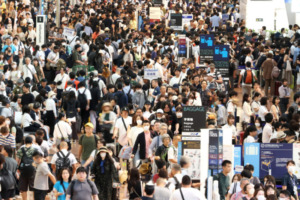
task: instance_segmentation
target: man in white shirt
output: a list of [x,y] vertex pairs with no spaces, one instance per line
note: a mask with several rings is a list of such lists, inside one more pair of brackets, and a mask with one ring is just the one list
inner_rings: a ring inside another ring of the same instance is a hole
[[175,71],[175,76],[173,76],[170,80],[169,85],[173,87],[176,83],[177,84],[180,85],[182,82],[183,78],[181,74],[181,69],[179,68],[178,67]]
[[262,143],[270,143],[270,139],[273,133],[272,131],[272,127],[273,115],[270,113],[269,113],[265,115],[265,118],[266,124],[263,129],[262,138]]
[[128,116],[129,112],[129,111],[128,107],[124,107],[123,109],[122,107],[121,117],[116,120],[114,129],[113,134],[113,139],[118,138],[118,143],[122,146],[126,145],[128,144],[127,133],[128,128],[132,123],[132,117]]
[[55,79],[54,80],[57,84],[57,97],[59,101],[61,97],[61,93],[63,92],[64,87],[66,84],[66,83],[69,79],[68,73],[67,75],[65,72],[65,68],[61,68],[60,73],[56,75]]
[[50,52],[47,58],[47,61],[50,62],[50,66],[55,68],[57,67],[56,65],[59,59],[59,48],[58,46],[54,46],[54,47],[53,51]]
[[67,86],[65,90],[65,91],[69,92],[70,91],[74,91],[76,98],[78,95],[76,89],[72,86],[75,84],[71,81],[69,81],[67,82]]
[[70,176],[73,176],[75,172],[76,168],[77,161],[75,157],[72,153],[68,151],[68,146],[67,142],[64,141],[60,143],[60,151],[54,154],[51,161],[51,167],[54,173],[56,170],[56,162],[59,157],[63,157],[67,156],[70,162],[70,166],[68,167],[72,168],[72,175]]
[[32,81],[34,77],[36,81],[38,84],[39,82],[37,76],[36,71],[33,65],[31,64],[29,63],[31,63],[31,59],[28,57],[26,58],[25,59],[25,65],[23,65],[22,70],[22,76],[24,80],[28,77],[29,77]]
[[192,183],[192,182],[191,178],[187,175],[184,175],[182,179],[182,187],[174,191],[174,192],[170,198],[170,200],[176,200],[189,199],[198,200],[203,199],[202,196],[202,195],[199,190],[191,187]]
[[139,55],[141,58],[142,61],[143,59],[144,58],[146,53],[147,53],[147,49],[145,45],[142,44],[142,40],[140,39],[138,39],[136,49],[137,47],[137,51]]
[[181,184],[183,175],[181,173],[181,166],[178,164],[173,164],[171,168],[171,174],[172,178],[169,178],[168,183],[167,182],[166,186],[171,192],[175,192],[174,191],[176,188],[177,190],[180,185]]
[[171,164],[171,166],[178,163],[177,158],[178,146],[178,142],[182,141],[181,140],[181,136],[180,135],[176,135],[174,136],[173,137],[172,144],[168,151],[168,159]]
[[109,80],[111,84],[115,85],[118,78],[122,77],[120,76],[121,68],[117,68],[115,73],[112,75],[111,76],[109,79],[111,80]]

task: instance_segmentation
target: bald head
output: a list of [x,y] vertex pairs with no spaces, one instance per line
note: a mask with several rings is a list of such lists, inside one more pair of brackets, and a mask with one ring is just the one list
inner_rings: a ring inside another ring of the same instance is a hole
[[68,149],[68,145],[67,142],[63,141],[60,143],[60,147],[61,151],[63,149]]

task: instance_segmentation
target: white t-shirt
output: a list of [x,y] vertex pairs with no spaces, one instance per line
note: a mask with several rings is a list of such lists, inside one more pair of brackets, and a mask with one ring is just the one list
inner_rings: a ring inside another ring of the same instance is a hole
[[124,122],[126,126],[126,129],[125,127],[122,120],[122,117],[121,117],[116,120],[115,127],[118,128],[118,140],[119,144],[123,146],[128,144],[127,133],[128,126],[132,124],[132,117],[128,116],[127,118],[123,118],[124,120]]
[[31,123],[33,120],[29,114],[27,113],[25,113],[22,117],[22,124],[23,128],[29,127]]
[[[51,164],[55,164],[55,163],[58,158],[58,157],[57,153],[60,153],[60,156],[62,156],[61,153],[62,153],[66,156],[68,153],[68,151],[64,149],[62,149],[61,152],[59,152],[55,153],[52,158],[51,163]],[[77,162],[76,158],[75,157],[71,152],[70,155],[68,157],[70,161],[71,166],[70,167],[74,164],[78,163]]]
[[132,141],[132,143],[134,146],[137,136],[144,131],[143,127],[139,127],[135,126],[131,128],[129,133],[128,135],[128,139],[129,137]]
[[32,81],[33,79],[34,76],[32,75],[36,74],[36,71],[33,65],[29,64],[30,65],[23,64],[22,71],[24,73],[23,77],[24,81],[28,76]]
[[264,123],[265,119],[265,115],[267,114],[264,114],[269,112],[266,107],[267,106],[260,106],[258,113],[258,118],[259,116]]
[[270,141],[270,139],[272,135],[272,126],[268,123],[267,122],[263,129],[262,138],[262,143],[269,143]]
[[91,95],[90,90],[83,87],[82,87],[78,89],[78,93],[82,94],[84,92],[86,96],[87,101],[88,100],[91,100]]
[[[181,189],[183,197],[185,198],[183,199],[200,200],[201,200],[202,195],[198,189],[192,188],[186,188],[182,187]],[[170,198],[170,200],[182,200],[182,198],[181,194],[180,189],[176,189]]]
[[[246,70],[247,69],[242,69],[244,70],[241,70],[240,74],[242,77],[242,85],[245,86],[252,86],[252,84],[245,84],[244,81],[244,75],[246,71]],[[248,69],[247,70],[250,70],[252,73],[252,78],[255,77],[255,73],[254,70]]]
[[244,143],[254,143],[255,141],[254,137],[253,137],[249,135],[248,135],[246,139],[245,138]]

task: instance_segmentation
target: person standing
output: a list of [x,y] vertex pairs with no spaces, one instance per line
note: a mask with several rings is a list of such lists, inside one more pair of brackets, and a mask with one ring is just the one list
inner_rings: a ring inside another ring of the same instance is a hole
[[77,179],[72,181],[69,186],[66,192],[66,200],[71,200],[69,199],[76,200],[99,200],[98,195],[99,193],[97,188],[94,182],[93,182],[88,179],[87,178],[87,172],[85,168],[83,167],[79,167],[78,169],[77,167],[76,173]]
[[184,175],[182,179],[182,185],[179,189],[175,190],[173,194],[171,195],[170,200],[174,200],[183,199],[181,200],[187,199],[185,200],[191,199],[196,200],[200,200],[202,196],[199,190],[191,187],[192,186],[192,182],[191,178],[187,175]]
[[276,67],[277,65],[277,64],[273,59],[273,55],[272,53],[268,53],[267,56],[267,58],[263,63],[261,67],[263,71],[263,77],[265,81],[265,85],[264,89],[265,91],[265,95],[268,96],[269,92],[268,93],[269,87],[271,88],[270,93],[270,95],[274,95],[275,85],[275,79],[273,79],[272,75],[272,71],[275,65]]
[[265,117],[266,123],[263,129],[262,138],[262,143],[270,143],[270,139],[273,133],[273,129],[272,125],[273,119],[273,115],[270,113],[266,114]]
[[101,147],[95,158],[91,171],[91,174],[95,175],[95,183],[99,193],[98,195],[99,199],[111,200],[114,199],[113,194],[113,186],[114,184],[118,184],[119,180],[118,173],[115,167],[114,162],[108,153],[107,148],[105,147]]
[[298,199],[298,194],[297,190],[298,186],[299,182],[298,184],[297,176],[294,174],[296,169],[295,164],[296,163],[292,160],[291,160],[286,163],[287,173],[283,176],[282,183],[282,190],[286,190],[289,191],[294,198]]
[[168,160],[172,167],[173,164],[177,164],[178,162],[178,142],[182,141],[181,140],[181,136],[180,135],[176,135],[173,137],[172,144],[169,148],[168,153]]
[[55,124],[55,121],[57,117],[56,106],[56,104],[54,100],[56,97],[56,93],[55,93],[52,91],[51,90],[48,94],[48,98],[45,102],[46,106],[46,116],[45,125],[48,125],[50,128],[50,132],[49,134],[52,139],[53,137],[54,128]]
[[290,92],[290,88],[288,86],[288,81],[285,79],[284,78],[282,83],[283,83],[279,88],[279,93],[280,101],[279,105],[281,113],[285,113],[287,111],[287,107],[289,103],[290,95],[291,95]]
[[243,94],[247,94],[249,95],[251,94],[251,90],[255,79],[256,82],[257,80],[257,78],[255,74],[254,70],[251,69],[251,62],[247,62],[246,65],[246,69],[241,71],[239,78],[238,87],[240,87],[241,80],[242,82],[242,86]]
[[222,163],[222,169],[223,169],[221,173],[219,173],[213,177],[213,180],[217,180],[218,182],[219,188],[220,200],[225,200],[225,198],[229,189],[230,185],[229,174],[230,173],[232,168],[232,164],[231,161],[227,160],[224,160]]
[[54,185],[56,182],[56,180],[54,176],[50,171],[48,165],[44,160],[43,156],[40,152],[36,151],[37,152],[34,152],[32,156],[34,161],[37,166],[36,168],[36,172],[34,180],[34,199],[44,200],[47,194],[49,189],[49,184],[48,179],[49,177],[51,181]]

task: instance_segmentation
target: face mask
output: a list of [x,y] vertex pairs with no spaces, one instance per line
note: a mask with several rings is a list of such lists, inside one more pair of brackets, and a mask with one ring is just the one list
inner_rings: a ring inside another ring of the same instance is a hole
[[260,127],[260,123],[255,123],[256,128],[257,127]]
[[144,126],[144,130],[147,131],[148,131],[150,127],[148,126]]
[[251,195],[253,195],[255,191],[254,188],[251,188],[248,193]]
[[294,173],[295,171],[295,166],[289,166],[288,169],[289,172]]
[[181,118],[182,117],[182,113],[176,113],[177,118]]
[[8,119],[6,122],[7,125],[10,125],[10,121]]
[[16,67],[16,65],[12,65],[12,68],[15,69]]
[[280,198],[277,200],[285,200],[285,198],[278,197]]
[[142,124],[142,120],[137,120],[137,124],[140,125]]
[[257,200],[265,200],[265,197],[263,195],[259,195],[258,197],[257,195]]
[[106,153],[100,153],[101,158],[104,159],[106,157]]
[[162,119],[160,118],[162,117],[157,117],[158,120]]

